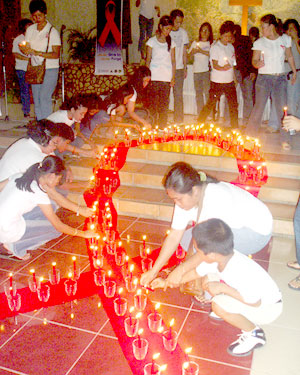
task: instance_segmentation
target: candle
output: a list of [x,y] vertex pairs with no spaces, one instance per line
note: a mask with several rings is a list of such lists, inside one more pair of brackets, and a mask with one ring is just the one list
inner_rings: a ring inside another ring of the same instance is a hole
[[134,307],[132,306],[129,310],[129,315],[130,325],[132,325],[132,312],[134,311]]
[[132,280],[133,275],[134,265],[132,265],[134,264],[130,265],[129,269],[130,273],[130,280]]
[[52,265],[52,269],[53,273],[54,283],[58,282],[57,281],[56,266],[56,262],[53,262]]
[[157,353],[153,355],[152,359],[151,374],[155,374],[156,373],[155,370],[155,360],[159,358],[160,354],[161,353]]
[[36,277],[35,270],[33,269],[31,269],[30,272],[32,275],[33,281],[36,285]]
[[118,297],[120,303],[121,301],[121,293],[123,292],[123,288],[121,286],[118,291]]
[[288,107],[286,105],[283,109],[284,113],[284,116],[287,116],[287,111]]
[[72,257],[73,263],[74,277],[76,273],[76,256],[74,256]]
[[131,235],[127,234],[127,243],[131,242],[130,241],[130,236]]
[[160,307],[161,304],[160,303],[156,303],[155,307],[154,318],[156,321],[157,319],[157,311]]
[[9,273],[9,282],[11,288],[13,285],[13,274],[11,273]]
[[142,347],[141,336],[143,332],[143,329],[142,328],[138,330],[138,345],[140,349]]
[[172,337],[172,326],[174,325],[175,321],[174,317],[172,320],[171,318],[169,329],[168,335],[170,340]]
[[147,236],[145,235],[144,234],[142,238],[143,240],[143,247],[145,250]]

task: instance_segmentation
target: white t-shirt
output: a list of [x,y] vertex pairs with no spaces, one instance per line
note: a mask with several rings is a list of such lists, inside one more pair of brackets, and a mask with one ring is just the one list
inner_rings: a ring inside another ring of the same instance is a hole
[[172,76],[172,71],[171,50],[175,47],[175,43],[171,37],[171,47],[169,52],[168,50],[168,46],[167,42],[163,43],[159,42],[156,36],[154,36],[147,41],[146,45],[152,48],[151,63],[150,61],[151,79],[152,81],[156,81],[171,82]]
[[170,35],[176,46],[175,47],[176,67],[176,69],[182,69],[184,68],[183,59],[183,54],[184,46],[189,44],[189,40],[188,35],[185,29],[184,29],[180,27],[177,31],[171,31]]
[[220,279],[230,286],[238,291],[246,303],[255,303],[261,300],[261,305],[266,305],[275,303],[280,300],[282,296],[275,282],[267,272],[257,263],[249,257],[234,250],[234,253],[226,265],[224,270],[221,272],[218,270],[217,263],[207,263],[203,262],[195,269],[200,276],[204,276],[209,273],[213,273],[218,275]]
[[[19,48],[19,44],[24,41],[25,41],[25,36],[22,34],[18,35],[13,41],[13,46],[12,51],[13,53],[17,53],[25,57],[27,57],[26,55],[21,52]],[[27,69],[28,61],[15,58],[15,70],[21,70],[26,71]]]
[[[35,50],[45,52],[53,52],[52,46],[60,46],[61,44],[60,36],[57,30],[53,27],[52,27],[49,39],[49,46],[47,51],[48,38],[50,29],[52,25],[47,21],[46,26],[40,31],[37,30],[37,24],[34,24],[28,27],[26,31],[25,38],[30,44],[31,47]],[[46,69],[55,68],[59,68],[59,59],[46,59]],[[34,56],[34,60],[38,60],[40,64],[43,62],[44,58],[39,56]],[[31,61],[33,65],[35,64],[34,61]]]
[[[194,56],[193,69],[194,73],[200,73],[209,71],[209,56],[207,56],[202,53],[195,53]],[[188,53],[190,53],[193,49],[198,47],[205,51],[209,52],[210,50],[210,43],[209,41],[203,42],[205,41],[193,41]]]
[[274,40],[269,39],[264,37],[262,37],[255,41],[253,45],[252,50],[263,51],[265,66],[258,69],[258,74],[272,74],[277,73],[275,74],[285,73],[285,68],[284,64],[285,56],[285,49],[291,47],[291,37],[285,34]]
[[71,127],[75,122],[75,120],[73,119],[69,119],[67,112],[67,110],[59,110],[51,114],[46,118],[54,123],[63,123]]
[[23,217],[24,214],[31,211],[39,204],[51,204],[48,195],[40,189],[34,180],[31,185],[32,192],[20,190],[16,187],[15,180],[23,174],[17,174],[10,177],[9,181],[0,194],[0,242],[5,243],[10,243],[18,241],[24,234],[26,229],[26,223]]
[[[211,74],[211,81],[217,83],[231,83],[234,77],[234,73],[233,66],[236,65],[235,54],[233,45],[229,43],[225,45],[219,40],[211,46],[210,53],[210,60],[212,69]],[[216,60],[220,66],[224,66],[228,63],[233,67],[226,71],[220,71],[213,68],[212,60]]]
[[[201,222],[213,218],[217,218],[222,220],[232,228],[237,229],[245,227],[249,228],[258,233],[265,235],[271,234],[272,229],[273,219],[271,213],[265,204],[248,192],[232,184],[223,182],[217,183],[209,183],[206,187],[204,195],[201,213],[198,222]],[[175,205],[171,228],[178,230],[182,230],[186,228],[188,223],[197,221],[198,206],[189,210],[185,210]]]
[[155,0],[141,0],[140,10],[139,14],[143,16],[148,19],[152,19],[153,18],[155,14],[155,10],[156,2]]
[[31,166],[36,163],[40,163],[48,154],[43,153],[39,145],[31,139],[23,138],[17,141],[10,146],[6,151],[2,157],[0,161],[0,181],[2,181],[17,173],[23,173]]

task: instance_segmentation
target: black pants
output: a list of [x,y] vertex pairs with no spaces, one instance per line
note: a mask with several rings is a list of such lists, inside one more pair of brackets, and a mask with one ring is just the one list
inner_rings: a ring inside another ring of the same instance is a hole
[[167,115],[169,104],[170,86],[170,82],[156,81],[152,81],[150,89],[149,106],[150,112],[152,116],[153,114],[154,119],[158,121],[158,124],[161,129],[167,126]]
[[236,90],[234,82],[228,83],[220,83],[210,82],[209,99],[207,103],[200,112],[198,120],[200,122],[204,122],[208,116],[215,107],[217,102],[219,101],[222,94],[224,93],[226,98],[228,102],[230,117],[231,122],[231,126],[235,128],[238,127],[238,106],[237,99]]

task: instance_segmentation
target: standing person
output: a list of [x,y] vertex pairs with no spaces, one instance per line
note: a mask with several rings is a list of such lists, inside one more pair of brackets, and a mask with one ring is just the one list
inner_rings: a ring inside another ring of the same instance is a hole
[[222,220],[228,224],[233,232],[234,238],[234,248],[238,251],[247,255],[256,253],[266,246],[270,241],[272,234],[272,215],[267,207],[263,203],[248,192],[230,183],[222,182],[208,176],[203,172],[198,173],[191,165],[183,162],[177,162],[169,168],[163,180],[163,185],[169,197],[173,200],[175,204],[170,232],[163,243],[160,253],[152,269],[141,276],[141,284],[148,284],[156,277],[158,273],[176,250],[179,244],[187,251],[191,241],[191,229],[187,229],[188,224],[201,222],[211,218],[217,218]]
[[[297,72],[300,70],[300,27],[298,21],[294,19],[289,19],[284,22],[283,26],[284,32],[292,38],[292,53],[295,61],[295,65]],[[297,117],[300,118],[300,73],[297,73],[297,78],[295,84],[292,84],[291,80],[291,76],[292,72],[288,72],[287,97],[288,113]]]
[[209,59],[210,48],[213,42],[213,33],[211,25],[207,21],[200,26],[199,31],[199,37],[197,41],[193,41],[189,50],[187,54],[194,57],[193,67],[194,77],[194,84],[196,95],[197,113],[198,117],[204,105],[208,101],[210,84]]
[[169,103],[170,87],[174,87],[175,81],[176,62],[175,59],[175,42],[171,40],[170,33],[172,30],[173,22],[169,16],[162,16],[159,22],[156,35],[149,39],[147,43],[147,49],[146,66],[151,70],[151,91],[152,95],[151,108],[152,114],[158,119],[158,123],[161,128],[165,127],[167,124],[167,114]]
[[160,8],[156,4],[156,0],[136,0],[136,7],[140,6],[139,17],[139,25],[140,33],[138,47],[138,51],[140,51],[142,59],[145,59],[144,46],[143,47],[144,42],[152,36],[154,21],[154,17],[156,12],[157,17],[160,17]]
[[240,85],[242,93],[243,101],[243,126],[245,127],[247,123],[253,108],[253,95],[254,83],[257,74],[257,70],[253,67],[252,62],[252,43],[250,37],[241,34],[241,25],[234,25],[234,38],[235,40],[233,44],[235,50],[236,62],[235,73],[237,81]]
[[12,51],[15,58],[15,69],[19,84],[20,90],[20,96],[22,104],[22,109],[24,116],[24,118],[28,118],[30,115],[30,86],[25,79],[25,75],[27,68],[29,58],[24,54],[20,51],[19,44],[25,41],[25,32],[28,27],[34,22],[28,19],[23,19],[19,21],[18,26],[19,35],[13,40],[13,47]]
[[171,10],[170,17],[173,22],[173,26],[170,35],[175,44],[176,71],[175,74],[175,84],[173,88],[174,100],[174,123],[182,123],[184,119],[183,89],[184,80],[187,76],[187,49],[189,42],[188,34],[181,26],[183,22],[184,18],[183,12],[179,9]]
[[273,14],[269,14],[261,18],[262,32],[263,36],[253,43],[253,54],[252,63],[254,67],[258,69],[258,75],[255,86],[255,90],[256,100],[247,125],[246,131],[247,135],[256,136],[262,120],[263,111],[270,95],[276,111],[277,119],[277,129],[280,129],[283,141],[282,146],[284,150],[290,150],[287,133],[281,129],[281,120],[283,116],[283,109],[286,105],[287,99],[287,79],[285,71],[284,62],[286,57],[292,70],[291,84],[295,84],[297,76],[295,64],[291,49],[291,38],[282,32],[282,23]]
[[[62,223],[53,210],[50,200],[49,195],[59,184],[63,182],[66,172],[65,167],[61,159],[55,156],[47,156],[42,162],[34,164],[23,174],[17,174],[6,180],[0,183],[0,242],[4,244],[6,251],[1,253],[1,257],[7,256],[8,259],[17,260],[26,260],[30,258],[30,254],[26,251],[36,249],[44,243],[58,237],[63,233],[74,236],[86,238],[91,238],[97,235],[91,231],[82,231]],[[86,216],[91,216],[93,212],[89,209],[86,209]],[[38,206],[41,214],[37,214],[37,210],[33,210]],[[76,211],[77,205],[73,204],[73,211]]]
[[46,70],[43,83],[41,84],[32,84],[32,90],[35,108],[35,112],[37,120],[46,119],[52,112],[52,96],[57,84],[59,68],[59,62],[61,43],[59,32],[46,20],[47,6],[44,0],[32,0],[30,3],[29,8],[34,24],[28,28],[25,35],[26,45],[24,46],[20,46],[21,51],[31,58],[32,65],[41,65],[46,58]]
[[233,26],[231,22],[225,21],[220,28],[220,39],[214,44],[212,46],[210,50],[210,60],[212,69],[209,96],[209,100],[200,113],[198,119],[199,122],[204,122],[208,116],[215,107],[221,96],[224,93],[228,102],[231,122],[231,127],[236,128],[238,127],[238,105],[235,85],[236,79],[234,73],[235,58],[234,47],[230,42],[233,38]]

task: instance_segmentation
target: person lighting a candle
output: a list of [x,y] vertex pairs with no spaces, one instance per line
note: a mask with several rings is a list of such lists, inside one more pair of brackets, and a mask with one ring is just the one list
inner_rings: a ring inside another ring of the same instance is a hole
[[[190,258],[178,266],[176,270],[180,269],[180,278],[178,278],[178,284],[189,282],[196,279],[200,279],[203,288],[211,297],[212,312],[229,324],[241,330],[239,338],[228,346],[227,351],[233,356],[243,356],[250,355],[253,350],[262,346],[266,343],[265,333],[259,325],[266,325],[275,321],[281,314],[283,305],[281,292],[275,282],[267,272],[251,258],[242,254],[234,249],[234,236],[232,231],[226,223],[219,219],[209,219],[198,224],[192,229],[193,246],[195,250],[194,259]],[[169,287],[168,280],[157,279],[151,284],[155,287]]]
[[[50,201],[49,195],[64,179],[66,171],[64,164],[61,159],[55,156],[48,156],[40,163],[33,164],[24,174],[16,174],[5,180],[0,183],[0,241],[3,245],[0,257],[15,260],[26,260],[30,258],[30,254],[26,250],[34,250],[46,242],[58,237],[63,233],[73,236],[77,236],[85,238],[91,238],[96,236],[95,232],[89,230],[85,231],[79,230],[63,223],[55,213]],[[40,212],[34,211],[34,215],[31,214],[36,206],[40,207]],[[75,213],[78,205],[74,205]]]
[[[220,218],[229,225],[233,232],[235,249],[240,252],[247,255],[256,253],[267,245],[271,239],[273,218],[265,204],[248,192],[230,183],[220,181],[208,176],[203,172],[198,173],[191,165],[183,162],[177,162],[170,167],[163,179],[163,185],[169,197],[173,200],[175,204],[170,232],[165,239],[158,257],[152,269],[142,274],[140,284],[148,286],[174,253],[180,243],[185,251],[189,249],[191,241],[191,224],[201,222],[211,218]],[[167,280],[170,285],[179,283],[176,270],[169,275]],[[190,248],[188,255],[192,256],[194,252]],[[202,290],[200,294],[201,300]]]

